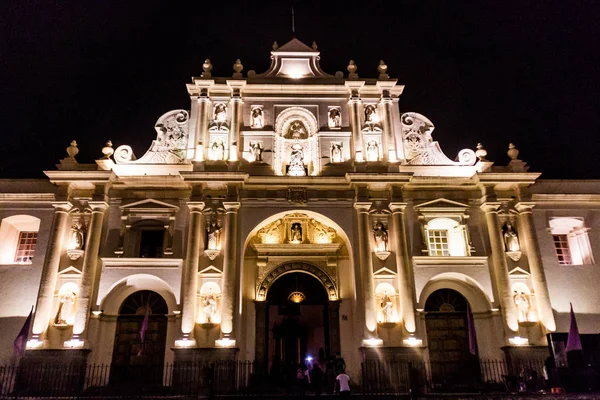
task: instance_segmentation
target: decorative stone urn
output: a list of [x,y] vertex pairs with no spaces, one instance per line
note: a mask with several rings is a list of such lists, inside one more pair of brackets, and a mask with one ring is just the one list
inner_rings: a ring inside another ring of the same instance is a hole
[[478,143],[476,149],[477,149],[475,153],[479,160],[480,161],[487,161],[485,157],[487,156],[487,149],[486,151],[481,143]]
[[512,142],[509,145],[509,151],[508,149],[507,154],[511,159],[512,160],[517,160],[519,153],[519,151]]
[[110,159],[114,152],[113,145],[111,140],[108,140],[105,144],[101,151],[104,156],[103,158],[106,159]]
[[236,74],[241,74],[241,73],[243,69],[243,65],[240,60],[241,59],[237,59],[234,65],[233,64],[233,69]]
[[74,159],[75,157],[79,152],[79,150],[77,146],[77,143],[74,139],[70,144],[70,146],[66,149],[67,155],[68,153],[69,158]]

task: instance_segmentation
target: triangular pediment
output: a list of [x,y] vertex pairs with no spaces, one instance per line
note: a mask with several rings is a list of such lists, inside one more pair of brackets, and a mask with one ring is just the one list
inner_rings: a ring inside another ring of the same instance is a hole
[[166,210],[175,212],[179,210],[179,207],[173,205],[168,203],[153,199],[144,199],[139,201],[125,205],[120,207],[121,210],[134,211],[147,211],[160,210],[164,211]]
[[202,270],[197,274],[202,275],[206,275],[210,274],[211,275],[216,274],[221,275],[222,273],[220,270],[215,267],[211,265],[206,268]]
[[81,275],[82,272],[78,269],[72,266],[69,266],[69,267],[59,272],[58,274],[62,276],[71,275]]
[[454,208],[452,209],[461,208],[469,208],[469,205],[455,201],[443,198],[440,198],[435,200],[429,201],[415,206],[414,209],[425,209]]
[[293,39],[283,45],[275,50],[273,51],[276,52],[316,52],[314,49],[294,37]]
[[385,267],[383,267],[378,270],[374,272],[374,276],[385,277],[391,276],[395,276],[396,274],[397,273]]
[[509,272],[509,276],[514,277],[527,277],[531,274],[530,273],[519,267],[516,267],[510,271]]

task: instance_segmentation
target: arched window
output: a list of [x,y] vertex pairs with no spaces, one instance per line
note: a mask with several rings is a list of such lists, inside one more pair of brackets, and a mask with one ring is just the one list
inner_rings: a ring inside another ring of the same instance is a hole
[[430,256],[468,256],[469,252],[466,235],[466,227],[455,220],[450,218],[443,217],[441,218],[435,218],[429,221],[424,227],[428,252]]
[[0,264],[31,264],[34,257],[36,248],[40,223],[40,219],[29,215],[16,215],[2,219],[0,227]]
[[550,227],[559,265],[575,265],[594,264],[589,238],[583,220],[578,218],[563,217],[565,218],[552,218],[549,222]]

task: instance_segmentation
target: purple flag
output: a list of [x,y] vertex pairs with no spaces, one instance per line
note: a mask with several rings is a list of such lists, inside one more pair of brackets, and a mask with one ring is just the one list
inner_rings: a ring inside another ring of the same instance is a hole
[[16,338],[13,343],[14,351],[15,355],[18,359],[23,356],[25,351],[29,333],[31,322],[32,321],[33,305],[31,310],[24,324]]
[[471,354],[476,355],[477,353],[477,341],[475,328],[472,313],[469,305],[467,305],[467,320],[468,338],[469,350]]
[[143,350],[145,345],[145,335],[148,328],[149,317],[150,307],[149,305],[146,305],[145,315],[141,325],[140,334],[140,339],[141,343],[140,348],[137,355],[140,356],[143,354]]
[[566,351],[568,352],[576,350],[582,350],[582,346],[578,329],[577,323],[573,309],[572,303],[570,303],[570,327],[567,340]]

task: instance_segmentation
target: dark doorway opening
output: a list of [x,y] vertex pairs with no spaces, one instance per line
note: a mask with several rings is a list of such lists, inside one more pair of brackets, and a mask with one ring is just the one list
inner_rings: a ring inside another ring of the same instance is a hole
[[[158,294],[152,291],[145,290],[133,293],[125,299],[121,306],[117,322],[110,375],[110,383],[116,385],[162,385],[163,377],[163,367],[166,343],[167,321],[168,308],[164,299]],[[142,340],[142,326],[145,339]],[[143,322],[147,317],[147,323]]]
[[468,301],[458,292],[451,289],[441,289],[432,293],[427,300],[425,305],[426,317],[426,324],[431,370],[432,383],[442,389],[447,386],[459,389],[462,384],[465,391],[480,383],[480,369],[478,357],[470,353],[469,344],[469,334],[467,320],[467,311]]
[[294,381],[300,364],[318,363],[324,367],[327,358],[330,354],[329,341],[329,315],[327,294],[321,282],[311,275],[300,272],[293,272],[282,276],[275,281],[269,290],[267,296],[267,349],[269,374],[273,381]]

